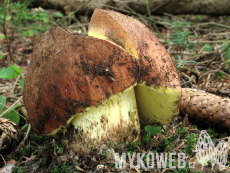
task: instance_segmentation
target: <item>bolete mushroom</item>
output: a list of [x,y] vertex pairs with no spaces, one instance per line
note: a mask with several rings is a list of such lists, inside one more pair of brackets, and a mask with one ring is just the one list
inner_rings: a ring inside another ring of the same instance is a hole
[[168,124],[173,116],[178,114],[178,102],[181,96],[181,90],[180,81],[175,67],[170,56],[167,51],[157,38],[144,24],[137,20],[128,16],[112,11],[99,9],[95,9],[94,13],[93,13],[89,27],[88,35],[106,40],[111,41],[121,46],[133,55],[139,61],[139,73],[140,75],[138,84],[135,88],[135,92],[137,101],[137,105],[141,120],[149,124],[155,124],[164,125]]
[[178,103],[181,93],[180,81],[177,72],[169,55],[164,47],[147,27],[137,20],[115,12],[96,9],[93,15],[90,25],[88,35],[81,35],[69,32],[60,28],[53,28],[44,34],[35,46],[32,58],[32,62],[28,70],[25,81],[24,96],[24,101],[29,115],[32,128],[36,133],[54,136],[63,135],[62,144],[65,149],[77,152],[81,150],[88,151],[101,143],[111,144],[123,142],[133,142],[139,140],[140,128],[138,112],[142,121],[152,124],[166,125],[170,120],[170,118],[178,113]]
[[99,144],[100,142],[110,140],[110,143],[117,142],[134,141],[139,139],[140,128],[135,96],[134,91],[134,87],[136,84],[136,73],[132,73],[132,69],[137,69],[137,64],[135,58],[129,53],[119,46],[110,42],[92,37],[72,33],[59,28],[54,28],[45,33],[36,45],[34,49],[32,62],[28,70],[25,81],[24,100],[29,115],[32,128],[37,134],[46,134],[54,137],[58,131],[65,130],[65,137],[68,138],[68,143],[72,146],[73,151],[86,150]]

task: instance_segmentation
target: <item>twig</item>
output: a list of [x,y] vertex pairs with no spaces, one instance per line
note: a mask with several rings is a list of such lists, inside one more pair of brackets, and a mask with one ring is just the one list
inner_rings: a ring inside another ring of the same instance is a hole
[[225,51],[230,47],[230,43],[227,47],[226,45],[226,48],[225,48],[219,53],[214,57],[216,58],[214,58],[208,63],[206,67],[209,67],[213,61],[215,61],[217,57],[218,57]]
[[26,121],[28,120],[28,119],[19,113],[17,114]]
[[2,158],[6,166],[6,162],[3,156],[0,154],[0,155]]
[[190,42],[188,43],[196,44],[205,43],[210,44],[208,43],[213,44],[217,44],[222,43],[227,41],[225,40],[221,41],[198,41]]
[[189,80],[181,84],[183,86],[184,86],[193,82],[193,79],[196,79],[195,75],[192,75],[189,79]]
[[49,23],[53,23],[55,26],[59,27],[59,26],[56,22],[52,21],[49,21]]
[[54,155],[56,155],[57,157],[56,150],[56,146],[55,139],[53,139],[54,151]]
[[199,55],[195,56],[192,58],[196,61],[200,59],[202,57],[211,55],[217,52],[215,51],[211,51],[213,52],[209,52]]
[[175,20],[179,20],[185,22],[187,21],[185,20],[184,19],[177,16],[171,15],[173,14],[164,13],[165,16],[167,16],[177,19]]
[[152,17],[149,7],[148,2],[149,4],[148,0],[145,0],[147,11],[150,18],[152,19]]
[[110,165],[107,165],[107,169],[109,173],[110,173],[109,166]]
[[0,115],[0,118],[3,116],[13,107],[24,97],[22,96],[13,104],[5,111]]
[[224,32],[222,33],[209,33],[205,35],[203,35],[203,37],[212,36],[221,36],[230,35],[230,32]]
[[186,143],[183,141],[180,145],[172,150],[173,151],[171,152],[176,151],[182,146]]
[[197,55],[201,54],[204,49],[205,49],[206,45],[204,45],[199,51],[197,54],[199,54]]
[[25,141],[28,137],[29,133],[31,129],[31,125],[29,122],[29,126],[26,134],[24,138],[20,143],[16,151],[16,153],[19,152],[20,148],[24,145]]
[[[194,44],[198,44],[202,43],[207,44],[220,44],[224,42],[226,42],[226,40],[220,41],[200,41],[194,40],[196,41],[191,41],[188,43]],[[165,40],[161,39],[159,39],[162,44],[166,44],[167,42]],[[175,45],[175,44],[171,42],[170,44]],[[211,53],[210,51],[209,53]]]
[[221,24],[213,22],[208,22],[210,23],[203,23],[189,26],[185,26],[183,27],[188,27],[188,28],[192,27],[196,27],[206,25],[204,26],[209,25],[217,26],[225,28],[230,29],[230,27],[226,25]]
[[180,136],[184,126],[185,126],[185,124],[187,120],[188,114],[186,114],[184,119],[180,128],[180,133],[179,131],[178,137],[175,142],[173,147],[175,147],[178,143],[179,139],[180,141]]
[[226,65],[229,61],[230,63],[230,60],[226,61],[225,63]]
[[211,70],[207,72],[202,75],[208,75],[206,74],[213,73],[220,72],[224,74],[229,77],[230,77],[230,75],[224,72],[225,71],[217,70]]
[[167,171],[173,171],[174,173],[175,170],[171,168],[166,168],[161,172],[164,173]]
[[79,8],[72,12],[67,15],[67,18],[71,19],[71,16],[75,14],[76,13],[81,9],[92,0],[87,0],[86,2],[82,4]]
[[13,92],[21,76],[19,75],[15,81],[11,91],[11,94],[13,94]]
[[90,26],[89,25],[89,23],[83,23],[85,24],[78,23],[75,25],[71,25],[67,27],[71,29],[73,28],[80,27]]
[[136,171],[136,172],[140,173],[140,171],[133,165],[132,165]]
[[141,152],[141,149],[136,145],[135,144],[136,148],[140,151],[138,152]]
[[[83,172],[85,171],[81,168],[77,166],[75,166],[76,169]],[[97,169],[96,168],[96,170],[97,170]]]

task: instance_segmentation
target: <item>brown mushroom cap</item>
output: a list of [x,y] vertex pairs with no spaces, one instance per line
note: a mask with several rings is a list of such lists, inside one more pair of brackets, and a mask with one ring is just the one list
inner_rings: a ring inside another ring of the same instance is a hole
[[117,12],[111,11],[109,10],[95,9],[90,21],[89,30],[88,34],[97,37],[114,42],[119,45],[125,49],[138,59],[140,63],[141,79],[140,83],[145,81],[147,86],[160,87],[174,88],[180,92],[181,92],[180,80],[176,69],[170,56],[165,48],[159,41],[159,40],[152,32],[149,28],[139,21],[135,19]]
[[84,35],[75,34],[64,30],[60,28],[53,28],[44,34],[36,45],[32,57],[32,62],[28,69],[25,81],[24,98],[25,105],[29,115],[32,128],[37,134],[49,134],[59,127],[65,126],[68,120],[75,114],[82,112],[88,107],[97,105],[112,95],[119,93],[132,86],[135,85],[138,77],[136,70],[138,69],[136,59],[129,53],[119,46],[107,41]]

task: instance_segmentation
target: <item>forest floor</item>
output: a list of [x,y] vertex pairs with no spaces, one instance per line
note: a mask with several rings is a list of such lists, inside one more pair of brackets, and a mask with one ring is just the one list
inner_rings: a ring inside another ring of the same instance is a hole
[[[171,123],[159,129],[151,126],[145,126],[142,131],[142,138],[141,142],[126,144],[120,144],[112,149],[117,153],[147,153],[151,151],[154,153],[186,153],[186,164],[185,168],[178,168],[178,158],[176,154],[174,164],[177,168],[170,168],[168,161],[165,166],[160,168],[156,166],[152,169],[148,168],[144,169],[139,167],[135,162],[134,166],[123,169],[117,168],[113,160],[108,159],[108,148],[103,150],[99,147],[89,153],[82,153],[77,155],[73,153],[66,153],[60,144],[59,140],[35,134],[31,129],[26,110],[23,103],[22,95],[24,84],[24,79],[32,56],[33,48],[44,32],[55,26],[59,26],[72,31],[85,34],[88,28],[90,17],[81,15],[77,16],[68,16],[58,11],[52,10],[45,10],[41,8],[33,8],[29,9],[21,4],[12,4],[5,7],[6,13],[1,14],[0,42],[0,118],[6,117],[12,121],[0,119],[0,172],[8,168],[10,172],[20,173],[25,172],[39,172],[43,173],[47,172],[58,173],[83,172],[150,172],[155,173],[166,172],[202,172],[202,165],[197,162],[196,147],[201,130],[206,130],[206,138],[210,139],[217,145],[222,140],[228,142],[228,136],[226,132],[216,132],[214,127],[204,128],[190,122],[188,117],[183,115],[179,115],[174,118]],[[175,15],[166,14],[163,16],[144,16],[130,13],[129,15],[139,20],[149,27],[165,47],[171,56],[180,76],[182,87],[199,89],[225,97],[230,97],[230,16],[185,15]],[[211,162],[204,163],[203,172],[225,172],[229,171],[230,160],[228,155],[221,170],[219,170],[219,164],[214,165],[213,171]],[[6,130],[12,135],[8,139],[3,135]],[[146,154],[143,158],[143,163],[147,163]],[[156,135],[154,132],[155,130],[160,130]]]

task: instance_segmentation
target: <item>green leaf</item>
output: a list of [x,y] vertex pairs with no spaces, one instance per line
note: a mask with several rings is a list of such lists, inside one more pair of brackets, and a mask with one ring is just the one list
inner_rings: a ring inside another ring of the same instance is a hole
[[33,36],[34,34],[33,30],[29,30],[29,36]]
[[11,76],[12,76],[14,72],[14,68],[13,67],[9,67],[7,68],[6,68],[0,71],[0,78],[4,78],[7,79]]
[[146,125],[144,129],[147,134],[151,135],[155,135],[159,133],[160,133],[161,129],[161,126],[157,126],[157,127],[149,125],[147,127]]
[[22,74],[22,69],[21,68],[14,65],[11,66],[15,69],[13,70],[20,75]]
[[6,97],[5,97],[2,95],[0,95],[0,111],[1,111],[5,108],[6,102]]
[[15,110],[11,110],[11,111],[6,113],[5,116],[7,118],[14,122],[17,126],[18,125],[20,120],[20,116],[18,114]]
[[197,15],[195,19],[198,20],[202,20],[202,16],[201,15]]
[[9,21],[10,19],[11,21],[11,15],[8,14],[8,16],[7,14],[5,19]]
[[29,36],[29,32],[28,31],[24,31],[26,32],[23,32],[24,37],[25,36]]
[[24,84],[25,78],[23,78],[19,83],[19,84],[21,87],[21,92],[23,92],[24,88]]
[[183,63],[182,62],[180,55],[178,55],[178,56],[179,63]]
[[205,51],[207,52],[211,52],[212,50],[212,46],[211,46],[207,44],[205,46]]
[[14,65],[10,66],[13,67],[14,71],[12,75],[9,77],[5,79],[12,79],[19,76],[20,74],[21,76],[22,70],[21,68]]
[[49,22],[49,18],[47,17],[46,16],[43,20],[44,23],[48,23]]
[[34,35],[34,31],[32,30],[27,31],[23,32],[23,35],[26,36],[33,36]]
[[200,64],[198,62],[194,61],[185,61],[182,63],[193,63]]
[[28,124],[25,124],[22,128],[23,131],[26,132],[27,132],[28,126]]
[[63,13],[59,12],[55,13],[54,17],[59,17],[60,18],[64,16]]
[[0,35],[0,38],[5,39],[5,35]]

